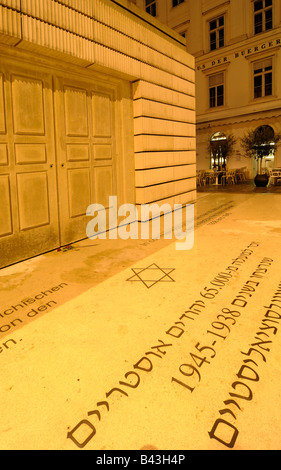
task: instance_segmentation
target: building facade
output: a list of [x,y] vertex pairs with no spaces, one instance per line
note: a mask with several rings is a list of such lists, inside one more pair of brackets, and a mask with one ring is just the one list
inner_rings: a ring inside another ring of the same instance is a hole
[[163,202],[187,204],[196,199],[195,108],[195,82],[194,59],[186,50],[185,39],[126,0],[0,0],[0,268],[85,238],[88,219],[86,215],[87,207],[95,202],[108,208],[109,196],[117,196],[119,205],[130,203],[138,205]]
[[[218,166],[219,162],[215,162],[209,150],[209,141],[232,135],[237,139],[232,155],[227,159],[228,169],[246,167],[250,177],[255,175],[257,162],[245,157],[239,141],[247,130],[254,130],[264,125],[269,126],[277,133],[281,131],[281,0],[150,0],[136,0],[136,4],[186,37],[188,51],[196,58],[196,82],[197,98],[196,102],[197,124],[197,169],[206,169]],[[281,167],[281,152],[280,148],[265,159],[264,166],[268,168]]]

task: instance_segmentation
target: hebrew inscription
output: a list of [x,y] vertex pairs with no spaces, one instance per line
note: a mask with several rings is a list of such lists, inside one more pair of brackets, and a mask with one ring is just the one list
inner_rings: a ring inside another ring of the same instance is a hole
[[[129,399],[130,395],[141,386],[143,377],[153,373],[162,362],[169,360],[170,353],[175,345],[185,337],[193,333],[190,328],[197,319],[206,314],[219,293],[227,288],[228,283],[236,273],[245,268],[249,259],[253,256],[260,243],[253,240],[238,255],[229,262],[226,268],[213,277],[199,292],[186,310],[163,332],[158,337],[144,353],[116,383],[106,389],[104,394],[74,427],[68,426],[67,439],[71,440],[75,446],[82,449],[95,437],[99,424],[102,420],[103,415],[110,413],[111,408],[121,399]],[[218,308],[206,329],[195,341],[195,346],[186,353],[184,360],[175,367],[175,371],[171,379],[171,387],[179,387],[186,392],[187,399],[197,390],[204,378],[204,373],[208,367],[212,367],[213,360],[223,350],[222,346],[227,342],[243,317],[248,306],[254,303],[255,297],[262,287],[264,279],[274,264],[274,259],[264,256],[257,263],[254,269],[250,271],[247,280],[243,282],[229,302]],[[254,336],[249,350],[241,353],[243,358],[230,392],[224,403],[217,419],[210,430],[205,430],[209,437],[218,441],[225,447],[234,447],[239,435],[239,430],[237,422],[238,412],[242,412],[241,400],[251,401],[253,394],[252,385],[260,379],[258,369],[258,361],[266,361],[266,356],[270,351],[272,340],[277,334],[279,322],[281,318],[281,281],[271,301],[265,307],[266,311],[259,330]]]

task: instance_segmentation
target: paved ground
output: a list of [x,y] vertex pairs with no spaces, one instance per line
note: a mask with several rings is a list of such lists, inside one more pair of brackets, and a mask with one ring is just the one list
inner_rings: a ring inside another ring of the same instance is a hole
[[49,253],[0,271],[0,350],[2,359],[0,449],[128,450],[133,449],[185,450],[204,449],[280,449],[280,389],[281,249],[280,188],[255,189],[250,183],[233,187],[199,187],[196,211],[194,248],[187,251],[177,250],[174,240],[84,241],[72,246],[70,250]]
[[281,193],[281,185],[280,183],[263,188],[257,188],[252,180],[238,184],[216,185],[214,184],[201,186],[197,188],[198,193],[212,192],[221,193],[242,193],[263,194],[268,194],[277,193],[277,194]]

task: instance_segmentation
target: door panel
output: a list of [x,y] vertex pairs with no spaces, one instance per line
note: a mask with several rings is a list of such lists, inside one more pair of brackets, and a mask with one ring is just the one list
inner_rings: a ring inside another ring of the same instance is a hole
[[7,144],[0,144],[0,166],[5,165],[3,166],[7,166],[8,164],[8,157]]
[[108,209],[109,196],[116,195],[116,102],[117,86],[102,81],[77,79],[59,73],[53,74],[41,67],[25,65],[8,58],[1,59],[0,72],[0,268],[79,240],[86,238],[86,229],[89,219],[85,214],[89,204],[98,203]]
[[113,181],[112,166],[111,165],[107,166],[95,166],[95,176],[96,186],[95,188],[96,200],[100,204],[107,208],[108,208],[109,204],[109,196],[114,195],[113,188]]
[[65,245],[86,237],[86,229],[89,219],[86,215],[86,211],[89,205],[95,203],[103,204],[107,208],[110,195],[114,194],[115,188],[115,161],[114,90],[109,87],[101,87],[94,83],[72,80],[61,77],[56,80],[56,91],[55,102],[57,131],[58,169],[60,204],[60,212],[61,244]]
[[85,162],[89,162],[90,158],[89,151],[89,145],[87,144],[67,144],[67,151],[66,149],[67,155],[67,161],[70,162],[80,162],[84,161]]
[[87,208],[91,200],[91,181],[90,172],[89,168],[73,168],[68,170],[68,183],[69,205],[69,214],[70,218],[79,217],[85,217],[85,207]]
[[[50,224],[50,213],[48,183],[48,177],[47,172],[34,172],[30,173],[23,173],[17,174],[18,205],[19,221],[20,230],[24,230],[33,229],[41,226]],[[38,202],[40,199],[40,205]]]
[[93,125],[93,136],[98,137],[103,137],[112,138],[112,106],[111,97],[109,94],[103,93],[96,91],[92,96]]
[[63,92],[64,90],[64,114],[65,122],[66,136],[88,137],[89,133],[88,120],[87,97],[87,93],[86,89],[67,86],[65,86]]
[[4,77],[3,73],[0,73],[0,134],[5,134],[6,132],[6,125],[5,108],[4,89]]
[[15,144],[15,152],[16,164],[20,165],[31,164],[43,164],[47,163],[46,144]]
[[11,79],[12,89],[12,99],[13,121],[14,134],[39,135],[45,135],[45,121],[43,87],[43,81],[24,76],[12,75]]
[[12,234],[11,200],[10,189],[10,179],[9,175],[0,175],[0,190],[1,200],[0,223],[0,238]]
[[0,200],[1,207],[0,224],[0,267],[2,267],[53,249],[59,245],[59,237],[57,191],[57,182],[55,168],[55,147],[54,134],[52,77],[48,74],[37,72],[34,79],[30,70],[18,65],[5,64],[1,62],[0,85]]

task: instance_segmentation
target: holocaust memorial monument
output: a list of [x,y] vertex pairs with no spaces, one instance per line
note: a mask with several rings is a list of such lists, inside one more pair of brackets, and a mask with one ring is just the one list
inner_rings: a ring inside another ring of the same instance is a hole
[[[196,101],[206,97],[210,77],[202,67],[212,70],[203,57],[196,71],[201,86],[195,88],[195,57],[187,51],[187,39],[140,7],[127,0],[0,0],[0,324],[1,396],[0,449],[5,450],[92,450],[95,465],[149,463],[186,464],[188,450],[280,450],[280,393],[281,250],[280,187],[277,180],[260,189],[256,188],[249,174],[245,180],[198,179],[195,162],[214,161],[203,145],[208,126],[200,113],[199,151],[196,147]],[[277,42],[258,52],[257,60],[274,51],[273,65],[280,49]],[[218,2],[202,2],[209,22]],[[175,8],[181,8],[184,2],[173,2]],[[210,121],[215,116],[209,108]],[[147,8],[156,2],[145,2]]]

